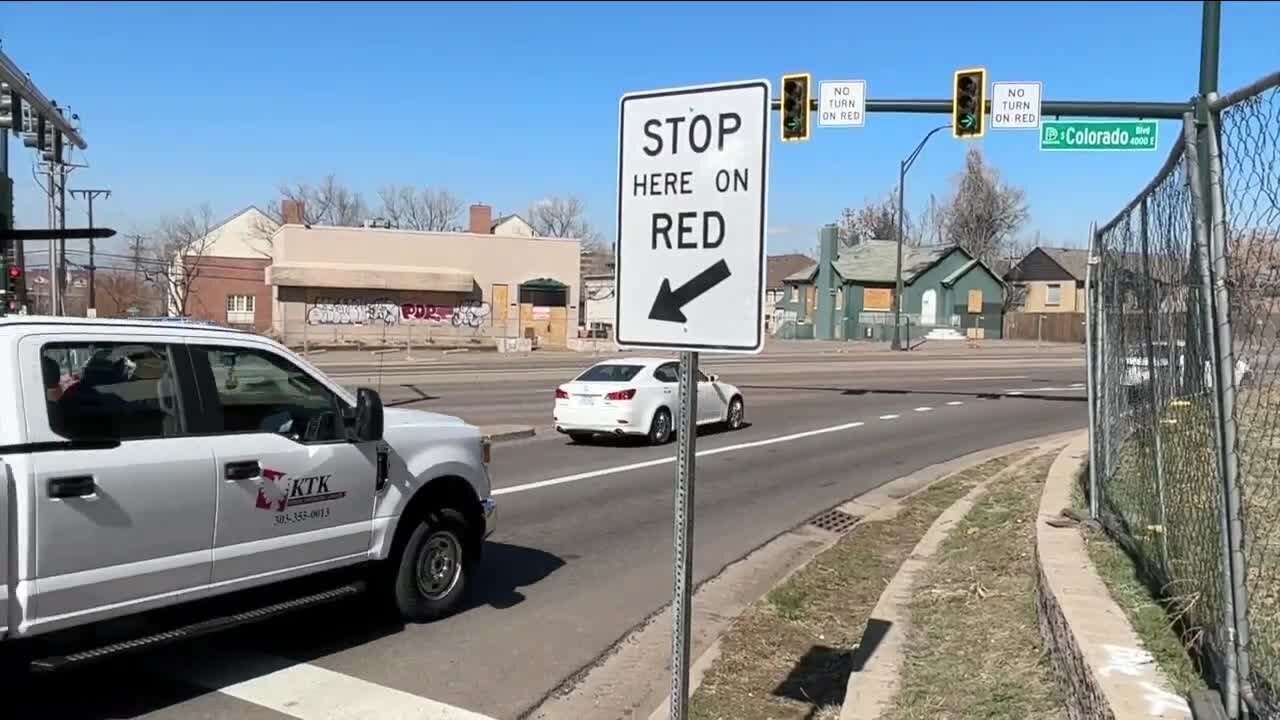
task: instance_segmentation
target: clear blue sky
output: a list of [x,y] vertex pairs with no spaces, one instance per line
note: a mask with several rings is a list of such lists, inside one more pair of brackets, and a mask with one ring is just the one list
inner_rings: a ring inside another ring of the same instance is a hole
[[[0,42],[46,94],[81,114],[91,168],[74,171],[70,187],[108,187],[115,194],[95,205],[99,223],[143,233],[161,216],[209,202],[219,215],[273,198],[280,182],[314,180],[332,172],[376,203],[376,189],[387,182],[445,186],[468,202],[488,202],[498,211],[518,211],[549,195],[577,194],[587,202],[591,221],[613,238],[618,97],[628,91],[762,77],[776,84],[784,72],[809,71],[820,79],[866,79],[870,97],[948,97],[954,69],[985,64],[992,80],[1040,80],[1048,99],[1185,100],[1197,86],[1200,2],[614,3],[265,3],[239,4],[5,3],[0,6]],[[818,227],[837,218],[841,208],[884,194],[896,183],[897,163],[941,117],[874,114],[861,129],[820,129],[806,145],[773,146],[770,251],[811,250]],[[989,133],[981,146],[1006,179],[1027,189],[1035,229],[1053,244],[1082,244],[1090,220],[1107,218],[1133,195],[1161,163],[1179,128],[1163,122],[1156,154],[1041,154],[1034,131]],[[1280,2],[1226,2],[1223,13],[1222,88],[1230,89],[1280,67]],[[965,146],[940,132],[908,177],[908,208],[920,212],[932,192],[942,197],[961,164]],[[20,224],[43,225],[46,206],[28,168],[31,152],[10,141]],[[83,223],[83,203],[75,201],[68,217]]]

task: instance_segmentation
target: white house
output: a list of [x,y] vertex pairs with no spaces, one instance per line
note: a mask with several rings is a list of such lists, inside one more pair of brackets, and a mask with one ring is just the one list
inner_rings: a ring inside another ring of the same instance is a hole
[[510,214],[497,218],[491,223],[490,234],[504,236],[532,237],[536,235],[533,227],[518,214]]

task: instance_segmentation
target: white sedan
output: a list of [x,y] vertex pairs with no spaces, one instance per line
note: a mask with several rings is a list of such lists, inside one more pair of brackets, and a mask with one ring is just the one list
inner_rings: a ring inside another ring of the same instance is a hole
[[[585,442],[597,434],[645,436],[651,444],[664,444],[672,438],[679,403],[678,390],[678,361],[661,358],[624,358],[602,362],[588,369],[573,380],[558,387],[555,392],[554,420],[557,431],[568,435],[576,442]],[[722,424],[733,430],[740,428],[744,420],[744,400],[738,388],[698,371],[697,425]]]

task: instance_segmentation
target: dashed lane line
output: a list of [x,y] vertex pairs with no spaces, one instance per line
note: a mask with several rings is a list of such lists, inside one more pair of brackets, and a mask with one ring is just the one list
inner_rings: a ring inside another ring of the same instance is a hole
[[886,421],[898,419],[901,416],[897,414],[889,414],[885,415],[879,416],[879,420]]
[[963,401],[950,401],[946,404],[949,406],[961,406],[964,404]]
[[286,659],[252,652],[227,650],[203,656],[200,663],[172,670],[174,675],[208,689],[302,720],[494,720],[487,716],[307,663],[295,663]]
[[[516,493],[617,474],[667,464],[675,461],[677,457],[673,455],[661,458],[619,466],[606,468],[529,483],[501,488],[492,489],[492,495],[496,496]],[[860,421],[847,423],[771,438],[700,451],[694,457],[706,457],[734,451],[778,444],[861,427],[866,423]]]
[[919,413],[931,411],[933,408],[928,406],[922,406],[914,409],[914,411]]

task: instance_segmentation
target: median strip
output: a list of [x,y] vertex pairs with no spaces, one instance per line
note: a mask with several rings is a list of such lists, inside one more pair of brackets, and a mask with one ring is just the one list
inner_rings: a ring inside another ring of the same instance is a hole
[[692,699],[690,717],[696,720],[799,720],[803,718],[837,719],[851,671],[873,660],[877,637],[896,630],[872,621],[871,614],[886,586],[936,519],[970,490],[1029,454],[1025,450],[1005,455],[948,476],[907,497],[889,512],[870,514],[832,546],[752,605],[719,640],[719,656],[711,665]]

